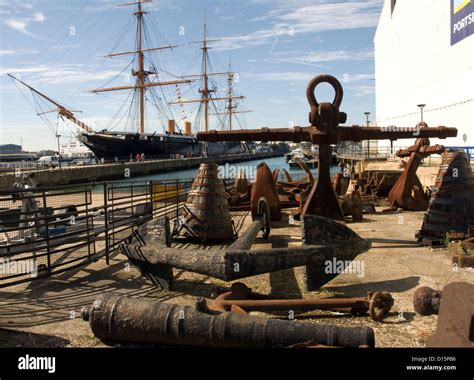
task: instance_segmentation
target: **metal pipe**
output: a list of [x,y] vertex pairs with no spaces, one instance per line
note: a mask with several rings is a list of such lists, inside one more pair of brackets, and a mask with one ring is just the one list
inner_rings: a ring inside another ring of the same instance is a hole
[[171,345],[222,347],[288,347],[302,342],[313,341],[326,346],[336,346],[356,348],[362,346],[375,347],[374,331],[367,326],[353,327],[345,327],[271,319],[252,316],[242,316],[231,313],[209,314],[188,306],[182,306],[144,298],[132,298],[110,294],[102,294],[92,305],[84,307],[82,311],[82,318],[89,323],[94,335],[100,339],[104,340]]
[[255,311],[265,312],[272,311],[290,311],[337,310],[344,309],[359,314],[369,312],[374,320],[380,320],[382,316],[389,312],[394,303],[392,296],[386,292],[369,292],[368,297],[348,298],[304,299],[273,299],[253,293],[248,287],[241,283],[234,283],[230,292],[223,293],[215,299],[210,308],[212,310],[224,312],[225,311],[237,311],[241,313],[245,313]]
[[258,234],[262,229],[264,225],[264,217],[255,217],[255,219],[248,229],[232,244],[228,248],[228,250],[246,250],[250,249],[254,242],[254,241]]

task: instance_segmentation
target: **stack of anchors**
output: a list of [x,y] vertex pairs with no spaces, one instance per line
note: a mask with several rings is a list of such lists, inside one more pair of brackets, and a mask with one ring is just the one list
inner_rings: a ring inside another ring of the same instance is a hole
[[421,237],[435,237],[442,238],[448,233],[454,233],[464,235],[458,237],[466,237],[474,232],[474,174],[471,168],[466,154],[462,151],[456,151],[448,150],[442,156],[442,161],[431,197],[429,204],[420,233]]
[[228,203],[226,196],[224,181],[218,177],[218,165],[214,163],[208,164],[201,164],[193,183],[186,202],[181,220],[182,226],[187,236],[204,240],[224,240],[231,239],[235,236]]

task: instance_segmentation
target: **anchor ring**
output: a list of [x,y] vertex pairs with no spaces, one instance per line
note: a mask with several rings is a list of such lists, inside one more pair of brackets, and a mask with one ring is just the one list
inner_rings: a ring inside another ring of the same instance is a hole
[[319,108],[319,104],[316,98],[315,93],[316,86],[322,83],[327,83],[331,85],[335,91],[335,95],[334,99],[332,103],[335,107],[339,108],[342,102],[343,98],[343,89],[341,84],[338,79],[333,76],[327,74],[323,74],[315,77],[310,81],[307,87],[306,94],[308,102],[311,108],[315,107]]

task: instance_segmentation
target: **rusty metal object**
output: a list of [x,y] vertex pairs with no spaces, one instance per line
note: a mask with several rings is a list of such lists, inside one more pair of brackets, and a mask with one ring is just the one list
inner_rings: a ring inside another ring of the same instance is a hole
[[470,253],[474,253],[474,236],[473,236],[461,242],[461,246],[464,251],[465,252],[469,254]]
[[[337,79],[329,75],[319,75],[311,80],[306,91],[307,98],[310,105],[310,120],[311,126],[305,127],[297,127],[286,129],[274,129],[264,128],[260,130],[226,131],[212,131],[198,133],[197,138],[201,141],[290,141],[297,142],[308,141],[319,145],[319,163],[318,178],[310,193],[303,209],[303,214],[319,215],[341,221],[345,220],[331,185],[330,173],[331,151],[330,144],[336,144],[342,141],[380,140],[382,139],[393,140],[413,137],[413,131],[386,131],[381,128],[353,126],[345,127],[338,125],[346,122],[347,115],[339,110],[343,97],[343,87]],[[421,127],[417,132],[420,138],[439,137],[437,138],[457,137],[457,129],[444,127],[432,128]],[[328,83],[335,89],[335,97],[332,103],[318,103],[315,94],[316,86],[322,83]]]
[[402,171],[386,170],[367,170],[363,172],[359,180],[362,192],[362,195],[370,196],[373,195],[373,196],[388,197],[388,195],[391,190],[403,173]]
[[434,314],[438,314],[441,300],[441,292],[437,291],[425,286],[424,286],[417,289],[414,294],[413,301],[415,311],[419,314],[425,316]]
[[[374,347],[375,343],[373,330],[367,326],[355,327],[346,327],[280,320],[251,316],[242,316],[231,313],[208,314],[192,307],[172,304],[145,298],[132,298],[110,294],[101,294],[93,304],[82,309],[82,318],[88,322],[94,335],[101,340],[169,345],[220,347],[288,347],[295,344],[311,340],[325,346],[357,347],[364,346]],[[199,308],[203,308],[203,300]]]
[[[343,91],[342,86],[336,78],[328,75],[313,78],[308,85],[306,93],[307,98],[311,111],[309,116],[309,120],[312,126],[325,133],[329,134],[333,134],[340,123],[344,123],[347,119],[347,115],[339,110],[343,97]],[[344,221],[344,216],[339,204],[331,182],[330,169],[332,157],[332,147],[327,143],[320,142],[318,152],[318,177],[310,192],[302,210],[302,215],[310,214],[324,216],[336,220]],[[319,104],[315,94],[316,86],[322,83],[327,83],[331,85],[335,92],[335,97],[332,103],[323,103]]]
[[343,310],[348,310],[354,314],[360,315],[368,312],[373,320],[380,321],[384,315],[388,313],[393,305],[394,301],[390,294],[386,292],[374,292],[369,293],[367,298],[336,298],[314,299],[310,298],[304,299],[273,299],[269,297],[263,297],[255,294],[247,287],[241,283],[234,283],[231,288],[231,292],[223,293],[214,300],[210,307],[211,310],[224,312],[225,311],[237,312],[240,314],[255,311],[267,312],[270,311],[295,311],[332,310],[336,311]]
[[452,263],[457,266],[459,267],[470,268],[474,268],[474,254],[456,254],[452,256]]
[[258,206],[258,211],[257,215],[253,217],[253,222],[249,228],[231,245],[227,249],[231,251],[234,250],[246,250],[250,249],[253,244],[255,239],[260,231],[263,233],[263,238],[267,239],[269,237],[271,229],[270,216],[270,211],[268,203],[264,198],[260,198]]
[[[424,158],[432,154],[440,154],[445,151],[445,147],[441,145],[429,146],[430,142],[428,138],[418,138],[413,146],[407,149],[397,151],[397,157],[409,157],[404,171],[389,193],[388,200],[392,208],[402,208],[406,210],[417,211],[425,211],[428,207],[428,197],[424,191],[421,183],[416,173],[419,166]],[[419,122],[416,128],[428,128],[428,125],[424,122]]]
[[292,183],[293,181],[293,179],[289,172],[285,169],[283,169],[283,171],[285,178],[288,183]]
[[178,219],[178,223],[173,231],[173,235],[177,235],[183,232],[185,236],[199,239],[205,241],[234,239],[236,235],[230,213],[229,205],[226,196],[224,181],[218,177],[218,165],[214,163],[209,164],[201,164],[190,191],[182,214]]
[[[298,349],[305,348],[341,348],[343,347],[333,346],[327,346],[319,344],[316,342],[312,340],[309,340],[309,341],[298,343],[287,347],[290,348],[294,348]],[[367,346],[359,346],[359,348],[364,348]]]
[[345,195],[349,187],[350,180],[350,176],[345,176],[344,173],[337,173],[335,177],[334,175],[333,182],[333,187],[336,193],[336,195],[340,196]]
[[[122,251],[129,257],[135,257],[142,261],[143,267],[150,269],[157,268],[176,268],[201,274],[227,281],[243,278],[265,273],[302,266],[306,266],[306,285],[308,290],[315,290],[337,276],[338,273],[327,274],[324,269],[327,261],[335,259],[350,262],[359,254],[368,250],[371,246],[350,229],[343,225],[325,218],[314,216],[306,216],[302,225],[303,246],[299,247],[277,248],[257,250],[229,249],[223,250],[184,249],[174,249],[165,243],[170,239],[164,236],[162,231],[166,231],[166,220],[154,220],[142,226],[121,245]],[[165,277],[160,280],[165,283],[172,283],[172,278]]]
[[363,222],[363,202],[359,190],[353,190],[350,194],[343,196],[339,196],[338,199],[341,208],[345,216],[351,215],[354,222]]
[[442,161],[431,197],[429,207],[425,215],[421,229],[416,235],[418,239],[422,244],[439,243],[443,243],[447,235],[456,240],[462,240],[468,238],[472,234],[474,223],[474,175],[468,161],[467,155],[462,151],[446,151],[442,156]]
[[459,347],[474,348],[474,285],[463,282],[455,282],[447,285],[443,288],[441,302],[439,309],[436,333],[432,336],[428,338],[426,343],[427,347]]
[[248,192],[248,188],[249,184],[244,171],[239,171],[235,179],[234,189],[235,187],[235,193],[241,196],[245,196]]
[[255,183],[252,185],[251,196],[251,208],[252,216],[258,214],[258,203],[261,198],[265,198],[268,203],[270,210],[271,221],[281,221],[281,207],[278,195],[275,181],[274,181],[272,173],[269,168],[265,163],[262,163],[257,166]]
[[277,183],[279,178],[280,170],[278,169],[274,169],[272,173],[272,176],[275,183]]
[[[199,141],[207,141],[211,142],[226,141],[279,141],[300,142],[307,141],[316,144],[336,144],[341,141],[351,141],[358,142],[366,140],[388,140],[409,139],[413,139],[413,131],[398,131],[390,132],[379,127],[363,127],[355,125],[356,126],[339,126],[331,133],[327,133],[319,130],[313,126],[304,127],[296,126],[292,128],[266,128],[250,130],[244,130],[222,131],[211,130],[207,132],[198,132],[197,137]],[[445,139],[451,137],[457,137],[457,129],[443,126],[438,127],[420,128],[418,136],[424,138],[436,138]]]
[[314,178],[312,173],[310,169],[306,163],[299,158],[298,157],[294,157],[293,159],[298,165],[307,175],[307,180],[306,182],[314,183]]

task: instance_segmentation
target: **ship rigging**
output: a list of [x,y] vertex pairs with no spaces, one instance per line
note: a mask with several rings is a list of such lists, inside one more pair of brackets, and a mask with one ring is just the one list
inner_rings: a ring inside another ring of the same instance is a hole
[[[171,50],[179,46],[170,44],[163,46],[145,46],[145,42],[150,42],[143,6],[152,0],[140,0],[133,3],[121,4],[120,7],[135,6],[134,14],[136,22],[135,50],[123,52],[112,52],[104,57],[111,58],[133,56],[132,61],[127,67],[136,64],[130,71],[135,80],[133,84],[97,88],[89,92],[95,94],[130,91],[127,101],[131,99],[127,115],[131,122],[135,122],[135,132],[117,132],[107,129],[97,130],[75,116],[74,112],[64,105],[39,91],[13,75],[9,74],[10,77],[30,90],[33,95],[55,106],[55,110],[39,112],[40,117],[55,111],[61,119],[66,119],[80,129],[78,137],[93,152],[98,159],[109,160],[133,157],[137,154],[144,154],[148,157],[158,158],[178,155],[183,156],[216,155],[227,153],[240,153],[246,149],[245,145],[238,143],[216,143],[205,145],[198,143],[191,129],[191,124],[184,110],[184,105],[197,103],[198,105],[194,120],[194,130],[199,133],[202,122],[205,132],[209,130],[210,116],[214,116],[220,127],[215,129],[232,129],[232,121],[236,114],[250,111],[237,111],[237,102],[245,98],[234,94],[233,86],[235,75],[229,64],[229,72],[213,72],[210,68],[209,43],[217,41],[208,38],[207,21],[204,22],[204,37],[202,41],[192,41],[202,44],[201,74],[176,76],[162,69],[173,76],[174,80],[160,80],[160,73],[150,57],[153,53]],[[163,126],[167,119],[168,129],[165,133],[147,133],[146,126],[154,119],[146,117],[146,104],[153,104]],[[191,85],[196,82],[200,84],[199,97],[188,99],[182,97],[181,85]],[[227,85],[226,94],[222,96],[216,94],[218,88],[212,77],[227,75]],[[183,115],[178,124],[184,124],[184,135],[181,131],[176,131],[174,126],[175,112],[171,107],[178,105]],[[169,102],[165,92],[155,93],[152,90],[175,86],[177,99]],[[225,112],[218,106],[223,102],[227,102],[224,108]],[[146,70],[145,62],[150,63],[150,67]],[[138,112],[132,113],[133,104]]]

